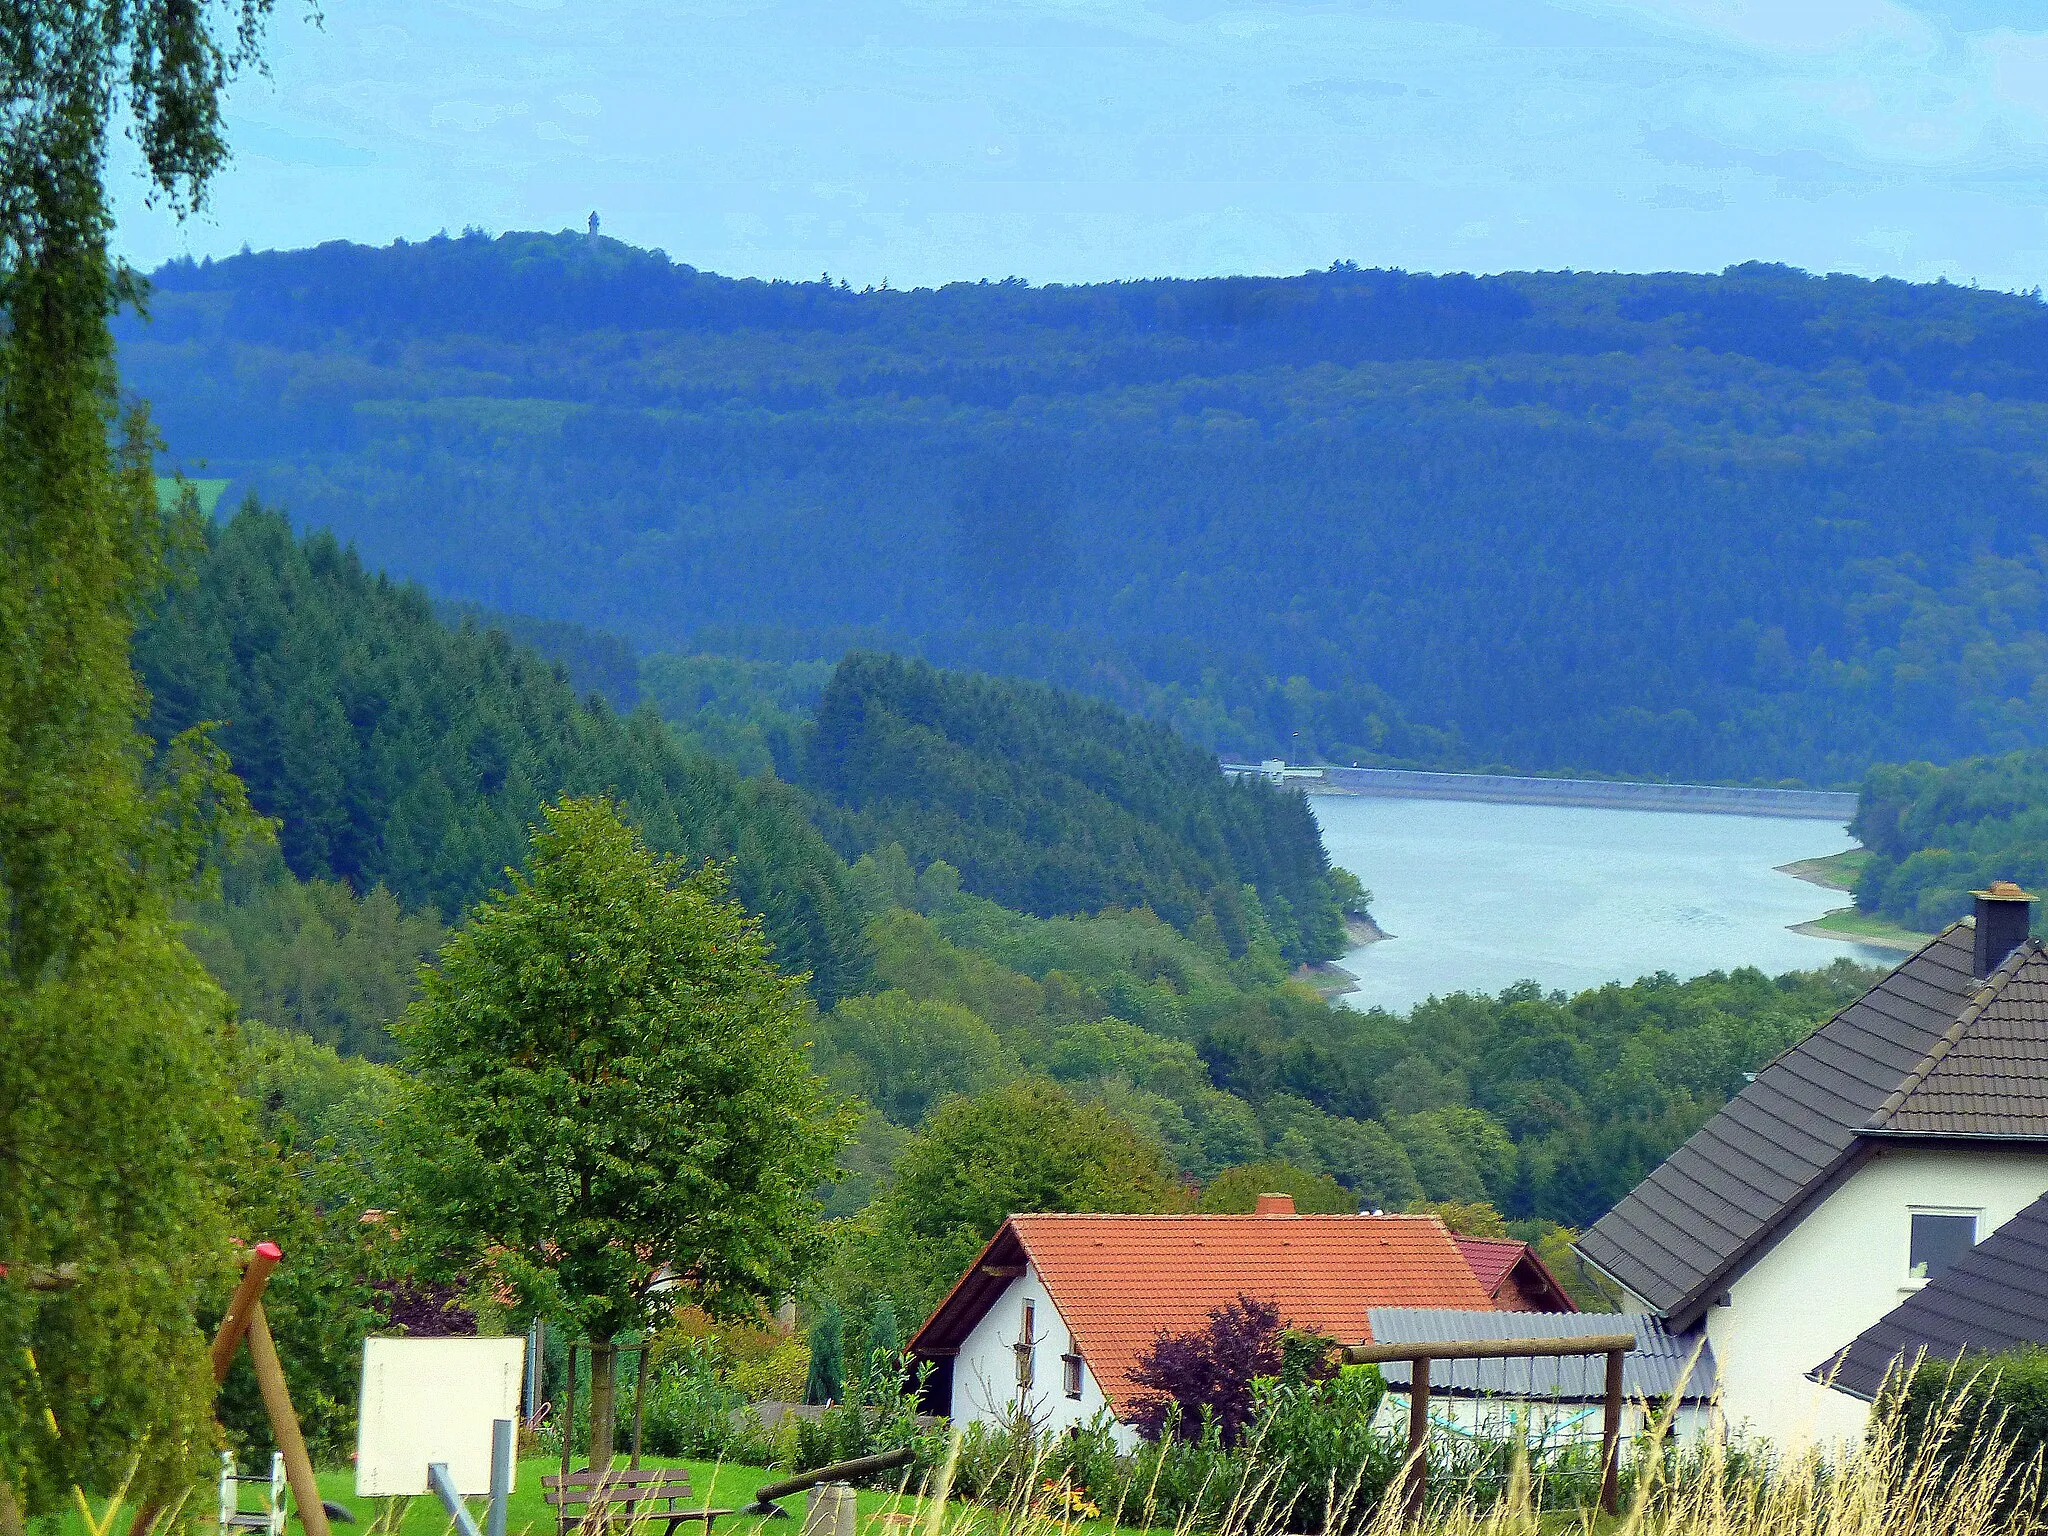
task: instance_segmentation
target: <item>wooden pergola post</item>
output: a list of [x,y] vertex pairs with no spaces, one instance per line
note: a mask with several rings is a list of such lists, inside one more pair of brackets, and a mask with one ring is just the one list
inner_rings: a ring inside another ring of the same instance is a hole
[[1618,1459],[1621,1418],[1624,1406],[1624,1357],[1638,1345],[1634,1333],[1561,1338],[1443,1341],[1404,1345],[1365,1343],[1346,1347],[1342,1354],[1348,1364],[1407,1362],[1411,1367],[1408,1467],[1403,1497],[1403,1518],[1410,1524],[1420,1523],[1427,1491],[1426,1451],[1431,1360],[1581,1357],[1597,1354],[1607,1356],[1603,1406],[1601,1508],[1610,1514],[1618,1512]]
[[1626,1350],[1615,1349],[1607,1352],[1603,1404],[1600,1506],[1608,1514],[1619,1513],[1618,1466],[1621,1419],[1624,1408],[1623,1380]]
[[1404,1518],[1411,1524],[1419,1524],[1423,1517],[1427,1494],[1427,1448],[1431,1361],[1427,1355],[1412,1359],[1406,1481],[1404,1496]]

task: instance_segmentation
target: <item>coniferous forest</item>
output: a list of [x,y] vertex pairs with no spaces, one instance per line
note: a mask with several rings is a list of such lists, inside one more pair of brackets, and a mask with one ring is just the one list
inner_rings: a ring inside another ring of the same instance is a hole
[[1850,785],[1872,764],[2048,745],[2037,441],[2048,414],[2048,314],[2036,297],[1744,266],[1718,276],[1551,273],[1472,278],[1338,268],[1300,276],[1038,288],[1015,280],[909,292],[723,279],[607,239],[479,234],[376,249],[340,244],[159,270],[148,323],[123,322],[121,363],[181,456],[355,542],[371,565],[424,581],[440,597],[615,632],[644,652],[713,652],[766,661],[828,661],[862,646],[1053,682],[1112,701],[1226,754]]

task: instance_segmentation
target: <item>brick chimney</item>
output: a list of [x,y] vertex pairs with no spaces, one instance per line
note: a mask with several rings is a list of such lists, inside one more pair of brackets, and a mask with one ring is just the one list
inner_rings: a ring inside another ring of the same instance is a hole
[[1292,1216],[1296,1214],[1295,1200],[1290,1194],[1280,1193],[1262,1193],[1256,1197],[1255,1214],[1274,1216]]
[[2031,919],[2031,905],[2036,899],[2011,881],[2001,880],[1992,883],[1989,889],[1975,892],[1975,937],[1972,973],[1979,979],[1987,977],[2028,937]]

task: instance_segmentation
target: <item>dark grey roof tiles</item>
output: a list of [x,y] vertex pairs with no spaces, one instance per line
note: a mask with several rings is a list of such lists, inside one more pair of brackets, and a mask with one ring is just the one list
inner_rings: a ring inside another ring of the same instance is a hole
[[[1699,1334],[1673,1335],[1655,1318],[1641,1315],[1478,1312],[1428,1308],[1373,1308],[1368,1310],[1372,1337],[1376,1343],[1417,1343],[1486,1339],[1579,1337],[1635,1331],[1638,1347],[1624,1358],[1624,1393],[1631,1399],[1662,1400],[1683,1387],[1683,1401],[1700,1402],[1713,1396],[1716,1370],[1711,1351]],[[1598,1402],[1604,1397],[1604,1355],[1542,1359],[1433,1361],[1431,1371],[1431,1392],[1470,1396],[1482,1394],[1574,1402]],[[1391,1361],[1379,1367],[1389,1384],[1406,1391],[1411,1367]],[[1691,1360],[1697,1346],[1701,1358]]]
[[[1680,1328],[1689,1327],[1732,1271],[1767,1237],[1779,1219],[1854,1157],[1860,1133],[1934,1050],[1981,988],[1972,975],[1973,927],[1965,921],[1938,935],[1873,989],[1768,1065],[1711,1120],[1584,1235],[1576,1246],[1586,1258]],[[2048,1060],[2036,1059],[2032,1075],[2043,1077]]]
[[1977,1008],[1974,1004],[1945,1036],[1924,1065],[1882,1108],[1872,1128],[1893,1133],[2041,1137],[2048,1135],[2048,1009],[2048,957],[2030,945],[2016,952],[1993,978],[1998,983]]
[[1967,1350],[1995,1351],[2018,1343],[2048,1343],[2048,1195],[2044,1195],[1854,1340],[1846,1350],[1808,1372],[1813,1379],[1825,1380],[1832,1369],[1834,1386],[1866,1400],[1874,1397],[1895,1359],[1909,1363],[1924,1350],[1929,1359],[1953,1360]]

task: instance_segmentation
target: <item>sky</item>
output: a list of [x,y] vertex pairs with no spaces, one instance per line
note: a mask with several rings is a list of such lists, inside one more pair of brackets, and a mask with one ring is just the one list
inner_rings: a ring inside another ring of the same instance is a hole
[[2020,290],[2048,282],[2048,2],[2036,0],[783,0],[326,0],[317,25],[298,0],[276,0],[267,74],[237,81],[227,111],[235,157],[203,214],[182,224],[148,204],[125,151],[118,169],[123,253],[139,263],[344,239],[374,244],[466,229],[580,229],[595,210],[603,232],[717,273],[911,286],[1017,275],[1035,283],[1314,270],[1338,260],[1430,271],[1718,269],[1744,260]]

